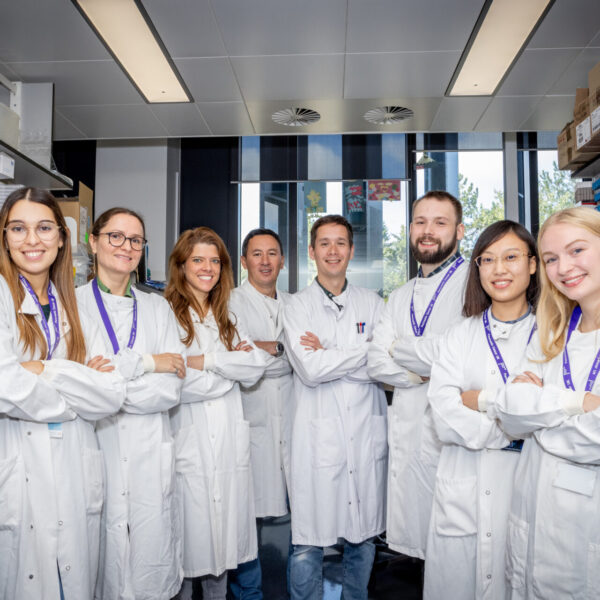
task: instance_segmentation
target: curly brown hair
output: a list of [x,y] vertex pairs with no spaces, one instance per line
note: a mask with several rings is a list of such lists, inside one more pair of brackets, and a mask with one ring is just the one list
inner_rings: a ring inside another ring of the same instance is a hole
[[184,271],[184,264],[192,253],[195,245],[201,243],[216,246],[221,264],[221,271],[219,280],[208,295],[208,302],[217,323],[221,340],[228,350],[234,350],[234,339],[237,334],[235,325],[230,318],[229,309],[229,299],[234,286],[234,280],[230,256],[224,243],[218,234],[208,227],[197,227],[181,234],[169,258],[169,280],[165,293],[165,297],[169,303],[179,323],[187,334],[182,340],[187,347],[191,346],[195,333],[190,308],[194,309],[202,320],[206,316],[185,278]]

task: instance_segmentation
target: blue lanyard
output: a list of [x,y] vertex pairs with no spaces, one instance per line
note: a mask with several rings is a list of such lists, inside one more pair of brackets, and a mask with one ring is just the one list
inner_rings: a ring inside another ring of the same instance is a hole
[[[103,302],[96,278],[94,279],[92,285],[95,300],[105,328],[113,348],[114,354],[118,353],[120,349],[119,343]],[[132,288],[130,289],[133,299],[133,314],[132,325],[128,342],[127,347],[131,349],[134,345],[137,333],[137,300]]]
[[[575,391],[575,388],[572,380],[570,362],[569,360],[567,346],[573,332],[577,326],[581,316],[581,308],[577,305],[573,311],[570,319],[567,336],[562,356],[563,362],[563,379],[565,387]],[[599,350],[594,360],[586,383],[585,390],[587,392],[591,392],[600,370],[600,350]]]
[[41,315],[41,323],[47,342],[47,353],[46,360],[50,360],[60,341],[60,327],[57,303],[55,296],[52,293],[51,282],[48,283],[47,293],[49,301],[52,321],[55,336],[53,345],[52,342],[50,329],[38,298],[27,279],[19,273],[19,278],[22,284],[33,299]]
[[448,269],[442,280],[438,286],[434,294],[425,311],[420,323],[417,323],[414,307],[414,289],[411,297],[410,310],[410,316],[412,328],[415,336],[420,338],[423,334],[436,301],[445,285],[460,265],[465,261],[460,255],[459,258]]

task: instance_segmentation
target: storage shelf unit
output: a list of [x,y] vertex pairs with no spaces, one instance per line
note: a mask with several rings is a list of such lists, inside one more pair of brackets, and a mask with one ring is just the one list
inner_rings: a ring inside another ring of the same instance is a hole
[[570,174],[572,179],[589,178],[593,177],[600,173],[600,155],[593,160]]
[[0,140],[0,151],[5,153],[12,157],[15,161],[15,175],[13,180],[4,180],[3,183],[17,184],[21,184],[28,187],[34,187],[52,190],[72,190],[72,181],[64,175],[50,170],[36,162],[11,146]]

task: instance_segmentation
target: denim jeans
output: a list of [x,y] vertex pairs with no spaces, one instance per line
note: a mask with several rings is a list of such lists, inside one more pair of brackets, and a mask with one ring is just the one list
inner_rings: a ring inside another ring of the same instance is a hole
[[258,558],[238,565],[237,569],[229,571],[230,589],[236,599],[245,600],[263,600],[262,587],[262,575],[260,563]]
[[[322,600],[323,594],[323,557],[324,551],[322,547],[301,545],[294,545],[293,553],[290,559],[290,578],[291,600]],[[367,588],[375,555],[375,547],[372,538],[361,543],[354,544],[344,540],[344,547],[342,563],[343,576],[341,600],[368,600]]]

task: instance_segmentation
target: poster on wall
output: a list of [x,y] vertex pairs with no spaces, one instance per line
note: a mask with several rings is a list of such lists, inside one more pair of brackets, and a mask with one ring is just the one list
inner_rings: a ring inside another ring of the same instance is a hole
[[386,179],[384,180],[372,180],[368,182],[368,201],[401,201],[400,184],[401,179]]
[[317,181],[313,182],[304,182],[303,187],[305,203],[305,209],[307,214],[316,214],[320,216],[327,212],[326,191],[326,182]]
[[364,225],[366,222],[366,207],[365,184],[364,180],[356,180],[352,181],[343,181],[343,193],[345,205],[345,209],[346,217],[353,226],[358,225]]

